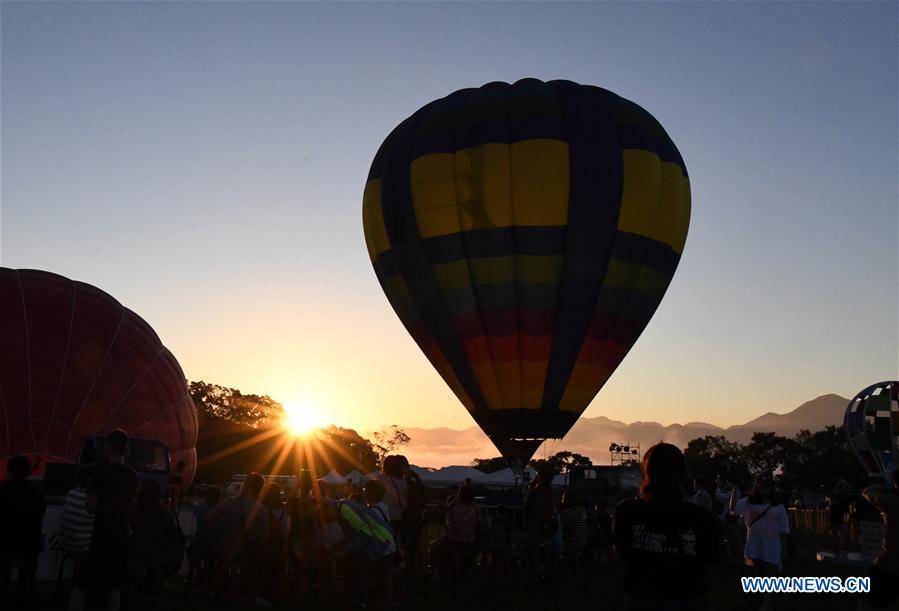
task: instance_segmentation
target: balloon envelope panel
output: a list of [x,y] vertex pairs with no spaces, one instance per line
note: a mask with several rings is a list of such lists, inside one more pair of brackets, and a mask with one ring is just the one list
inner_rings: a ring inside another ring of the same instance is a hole
[[0,335],[3,339],[3,349],[0,353],[0,457],[21,454],[29,456],[40,472],[46,463],[76,461],[83,437],[121,428],[133,436],[162,440],[169,447],[173,462],[184,459],[186,484],[192,480],[196,465],[197,416],[181,368],[147,323],[98,288],[43,271],[0,268]]
[[897,466],[896,457],[899,453],[899,381],[888,381],[872,385],[863,390],[854,397],[847,407],[844,417],[844,428],[853,450],[863,467],[872,475],[881,475],[892,472]]
[[403,324],[456,395],[505,456],[528,459],[542,439],[563,436],[614,371],[648,323],[667,288],[683,250],[690,217],[690,186],[682,157],[660,124],[641,107],[604,89],[569,82],[526,79],[513,84],[497,83],[459,91],[426,105],[390,133],[373,160],[363,199],[363,224],[370,257],[382,288]]

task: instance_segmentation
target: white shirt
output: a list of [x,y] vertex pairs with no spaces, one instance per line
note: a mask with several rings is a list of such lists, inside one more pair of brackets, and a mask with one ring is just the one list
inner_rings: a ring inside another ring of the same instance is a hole
[[391,522],[401,520],[407,505],[408,499],[408,486],[405,478],[397,478],[382,473],[378,477],[385,486],[385,494],[382,502],[388,507],[387,517]]
[[745,554],[746,564],[752,566],[754,560],[761,560],[781,568],[782,556],[780,535],[790,533],[788,513],[782,503],[769,508],[769,503],[755,504],[751,503],[748,497],[743,497],[735,506],[734,513],[741,516],[748,529],[746,539]]

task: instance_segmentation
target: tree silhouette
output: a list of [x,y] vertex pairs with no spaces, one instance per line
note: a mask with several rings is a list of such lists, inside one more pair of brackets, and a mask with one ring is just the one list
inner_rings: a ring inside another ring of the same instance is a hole
[[372,435],[373,439],[371,444],[378,457],[378,463],[382,464],[385,457],[392,453],[396,448],[409,442],[411,439],[408,434],[396,425],[392,425],[383,431],[376,432]]

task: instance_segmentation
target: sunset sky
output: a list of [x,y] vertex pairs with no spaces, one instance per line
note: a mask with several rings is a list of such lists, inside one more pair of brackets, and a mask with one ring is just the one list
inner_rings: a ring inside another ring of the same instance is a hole
[[899,206],[897,202],[897,3],[615,3],[577,4],[38,3],[1,3],[0,91],[0,266],[45,269],[101,287],[149,321],[189,376],[261,394],[318,412],[318,420],[369,430],[384,425],[467,427],[471,419],[407,334],[381,291],[366,253],[361,220],[362,191],[372,158],[390,129],[421,106],[456,89],[532,76],[600,85],[635,101],[655,115],[678,146],[691,176],[693,213],[684,255],[666,297],[634,348],[585,413],[628,421],[740,423],[768,411],[785,412],[825,392],[851,396],[870,383],[899,376]]

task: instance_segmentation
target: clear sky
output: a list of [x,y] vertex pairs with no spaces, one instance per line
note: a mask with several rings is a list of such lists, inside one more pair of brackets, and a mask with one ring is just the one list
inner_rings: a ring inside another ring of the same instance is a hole
[[0,265],[45,269],[97,285],[146,318],[180,360],[187,376],[269,395],[288,404],[316,406],[331,421],[364,429],[396,422],[409,426],[468,426],[472,421],[397,321],[371,270],[362,235],[361,197],[371,158],[390,129],[422,105],[457,89],[497,80],[564,78],[603,86],[639,103],[658,118],[678,145],[692,178],[693,216],[683,259],[661,307],[630,354],[586,412],[628,421],[740,423],[767,411],[786,411],[823,393],[853,394],[870,383],[899,376],[899,276],[897,187],[897,3],[606,3],[586,4],[24,3],[2,2]]

